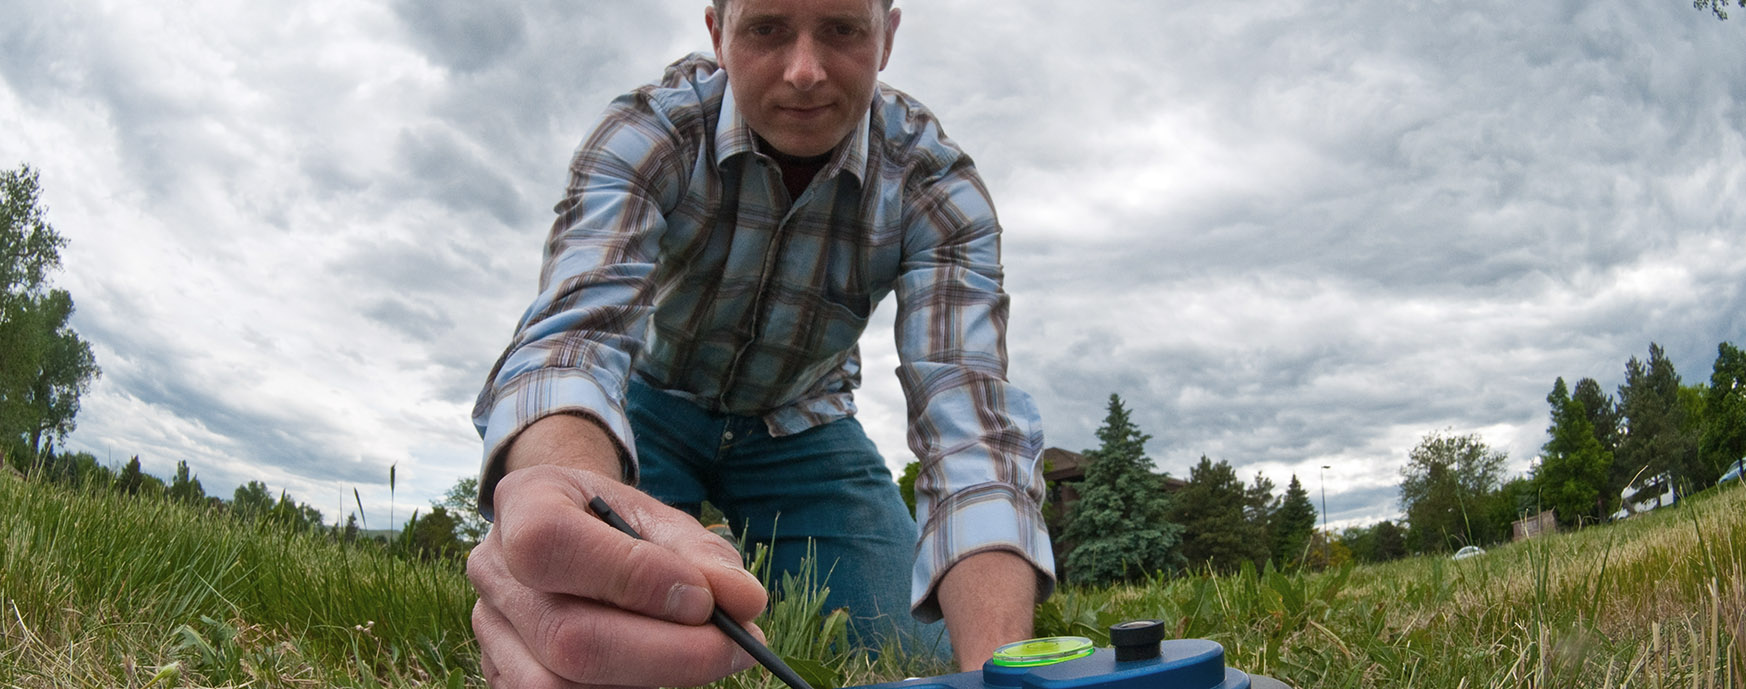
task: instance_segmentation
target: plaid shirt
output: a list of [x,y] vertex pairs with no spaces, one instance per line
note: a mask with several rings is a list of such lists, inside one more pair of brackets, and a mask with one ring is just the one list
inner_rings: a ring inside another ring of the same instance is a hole
[[761,416],[773,437],[792,434],[852,415],[860,371],[857,343],[876,304],[895,290],[899,378],[908,400],[908,442],[924,466],[916,483],[921,530],[912,594],[924,621],[939,616],[930,593],[951,564],[976,551],[999,549],[1021,553],[1043,572],[1039,596],[1052,587],[1052,555],[1039,507],[1043,499],[1041,422],[1029,396],[1007,383],[1004,336],[1007,314],[995,211],[969,157],[946,138],[929,111],[905,94],[881,85],[868,116],[792,203],[774,161],[757,152],[754,137],[735,107],[725,74],[708,56],[692,55],[667,68],[663,81],[618,98],[572,159],[570,184],[546,245],[539,292],[477,401],[473,419],[485,442],[481,505],[486,514],[501,453],[520,430],[549,413],[579,413],[594,419],[615,436],[624,455],[626,477],[635,482],[637,469],[632,431],[622,408],[628,374],[717,412]]

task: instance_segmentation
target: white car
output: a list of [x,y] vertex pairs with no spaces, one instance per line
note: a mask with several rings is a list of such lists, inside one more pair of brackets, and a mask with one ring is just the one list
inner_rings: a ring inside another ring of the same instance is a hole
[[1481,547],[1469,545],[1460,549],[1454,554],[1452,559],[1457,560],[1462,560],[1484,554],[1485,551]]
[[1719,485],[1734,480],[1739,480],[1742,476],[1743,468],[1746,468],[1746,458],[1742,458],[1731,465],[1727,472],[1723,473],[1716,483]]

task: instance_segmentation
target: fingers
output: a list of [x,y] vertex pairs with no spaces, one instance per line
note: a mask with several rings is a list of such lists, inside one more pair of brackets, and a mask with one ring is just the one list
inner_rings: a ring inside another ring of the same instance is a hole
[[[688,515],[665,506],[637,491],[589,473],[548,467],[536,467],[515,472],[501,481],[496,496],[500,515],[493,533],[501,538],[503,557],[513,578],[536,590],[573,595],[657,618],[694,625],[706,622],[715,603],[708,580],[697,565],[662,544],[675,538],[686,522],[706,534]],[[587,498],[598,495],[607,500],[651,540],[636,540],[607,525],[585,507]]]
[[733,619],[744,622],[751,620],[764,611],[768,602],[766,589],[756,576],[747,571],[739,551],[719,536],[701,527],[694,518],[652,500],[631,502],[632,511],[628,512],[614,504],[614,508],[650,543],[658,544],[698,570],[706,580],[716,606],[721,607]]
[[[692,686],[712,682],[755,663],[721,631],[706,624],[716,604],[736,620],[749,621],[762,612],[768,599],[761,582],[745,571],[737,551],[689,517],[632,488],[588,472],[554,467],[531,467],[513,472],[497,486],[497,523],[468,559],[468,575],[480,597],[472,618],[482,653],[482,666],[495,686]],[[584,506],[595,495],[604,499],[647,540],[637,540],[612,528]],[[752,634],[762,640],[762,631],[750,626]]]
[[[472,617],[483,655],[503,686],[567,687],[572,686],[691,686],[704,684],[751,666],[754,661],[715,627],[679,624],[640,615],[572,596],[535,591],[514,581],[489,539],[469,559],[469,573],[481,595]],[[754,635],[762,638],[761,632],[753,628]]]

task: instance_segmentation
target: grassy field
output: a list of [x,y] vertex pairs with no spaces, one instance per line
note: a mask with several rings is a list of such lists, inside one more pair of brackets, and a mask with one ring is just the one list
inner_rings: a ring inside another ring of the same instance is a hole
[[[1231,666],[1279,678],[1298,688],[1637,687],[1746,688],[1746,492],[1736,485],[1624,523],[1507,546],[1461,562],[1429,557],[1317,574],[1243,573],[1235,576],[1182,578],[1117,589],[1065,589],[1038,609],[1038,635],[1068,633],[1102,639],[1108,623],[1135,618],[1163,618],[1179,636],[1211,638],[1225,644]],[[406,562],[368,546],[345,546],[322,537],[248,525],[171,502],[76,491],[0,476],[0,687],[176,687],[481,686],[467,619],[473,596],[457,564]],[[845,686],[941,672],[933,660],[832,652],[841,622],[819,613],[811,582],[802,581],[762,622],[780,652],[825,685]],[[776,685],[760,670],[721,682],[722,689],[752,689]]]

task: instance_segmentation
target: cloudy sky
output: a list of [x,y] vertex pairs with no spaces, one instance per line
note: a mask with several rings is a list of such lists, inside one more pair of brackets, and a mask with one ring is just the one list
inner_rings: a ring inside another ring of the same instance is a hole
[[[1590,377],[1615,390],[1628,360],[1660,342],[1688,383],[1707,379],[1718,342],[1746,343],[1746,16],[1720,22],[1682,0],[1575,0],[1452,2],[909,0],[885,81],[925,101],[981,167],[1001,212],[1013,313],[1011,377],[1038,399],[1052,446],[1089,449],[1111,392],[1126,399],[1160,469],[1182,477],[1202,454],[1285,484],[1294,472],[1339,524],[1393,517],[1405,454],[1428,432],[1478,433],[1523,472],[1543,441],[1552,380]],[[116,3],[82,0],[9,0],[0,32],[0,166],[39,168],[51,222],[70,241],[57,282],[76,298],[76,329],[93,344],[102,370],[67,445],[117,464],[136,454],[159,477],[185,459],[215,495],[256,479],[335,516],[360,491],[372,526],[386,524],[388,466],[397,464],[399,519],[477,469],[480,443],[468,419],[473,397],[534,291],[540,249],[571,151],[610,97],[655,78],[672,59],[709,47],[700,0],[547,0],[489,5],[468,0]],[[868,372],[860,416],[894,467],[909,462],[887,303],[863,343]]]

